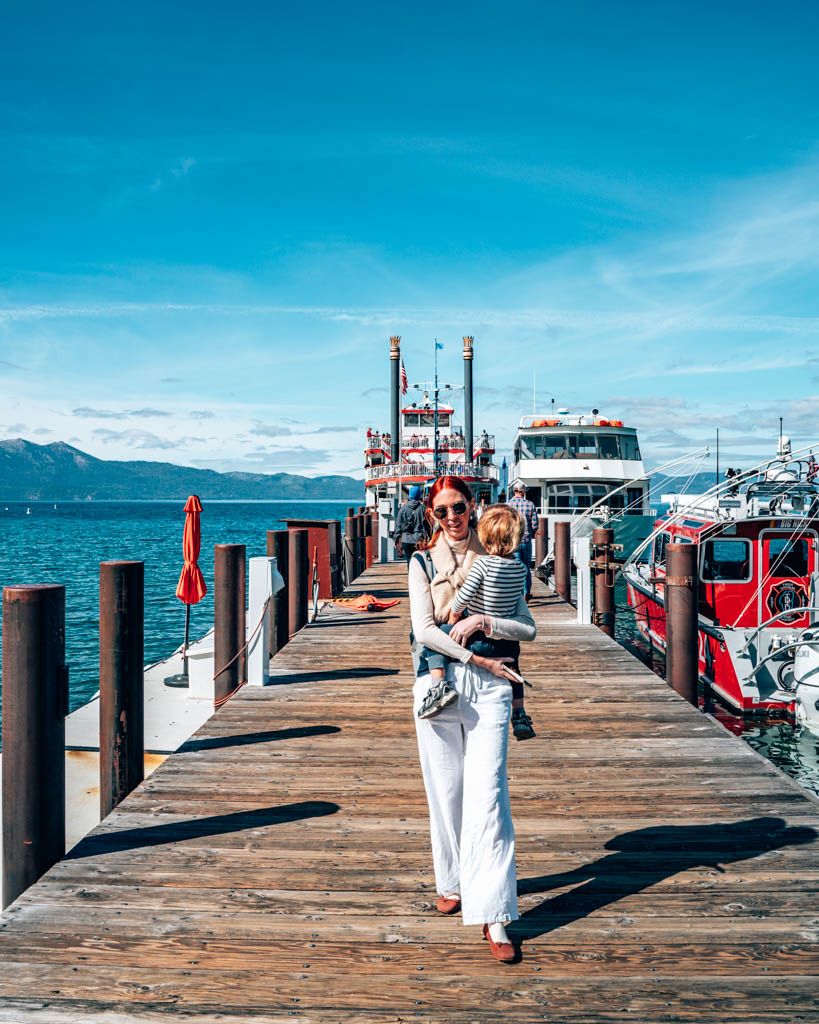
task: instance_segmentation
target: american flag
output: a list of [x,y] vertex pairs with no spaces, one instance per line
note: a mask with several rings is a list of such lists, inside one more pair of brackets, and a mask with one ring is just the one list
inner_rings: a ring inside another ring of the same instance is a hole
[[408,388],[408,379],[402,357],[401,362],[400,376],[401,378],[401,388],[402,394],[407,394]]

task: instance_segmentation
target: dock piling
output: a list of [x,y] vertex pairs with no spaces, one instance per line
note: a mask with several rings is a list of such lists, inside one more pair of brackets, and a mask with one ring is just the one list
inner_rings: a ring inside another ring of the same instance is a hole
[[567,602],[571,603],[571,539],[570,535],[571,525],[568,521],[555,522],[554,543],[554,576],[555,590],[560,597]]
[[289,597],[288,601],[289,617],[289,632],[290,638],[307,623],[310,588],[310,561],[308,549],[308,530],[302,529],[290,529],[289,548]]
[[371,537],[372,561],[380,560],[379,522],[378,511],[377,505],[373,505],[367,509],[371,519],[370,533]]
[[244,544],[215,545],[214,570],[214,704],[226,700],[246,679],[246,656],[238,653],[245,644],[246,628],[245,596],[246,582],[246,549]]
[[144,563],[140,561],[112,561],[100,563],[99,630],[100,818],[104,818],[144,779]]
[[343,551],[344,557],[344,568],[345,586],[351,585],[357,575],[356,556],[356,534],[357,520],[350,510],[344,521]]
[[614,537],[614,530],[607,528],[597,528],[592,531],[593,559],[594,613],[593,621],[604,633],[613,638],[615,622],[614,583],[615,569],[612,557]]
[[68,671],[65,662],[65,588],[60,585],[6,586],[3,591],[2,692],[2,753],[3,905],[4,909],[64,855],[65,843],[65,718],[68,708]]
[[666,679],[673,689],[692,704],[698,706],[699,675],[698,656],[698,598],[697,545],[669,543],[666,549],[665,597],[667,621]]
[[370,569],[370,564],[367,559],[367,540],[370,535],[370,530],[373,522],[367,511],[367,507],[363,506],[359,507],[357,516],[358,522],[358,576],[366,569]]
[[538,529],[535,538],[535,567],[540,566],[548,553],[548,518],[544,516],[538,516]]
[[275,595],[271,602],[271,615],[269,628],[270,644],[270,651],[273,655],[288,642],[288,610],[289,550],[288,530],[268,530],[267,535],[266,553],[268,557],[275,557],[277,562],[277,568],[285,584],[284,588]]

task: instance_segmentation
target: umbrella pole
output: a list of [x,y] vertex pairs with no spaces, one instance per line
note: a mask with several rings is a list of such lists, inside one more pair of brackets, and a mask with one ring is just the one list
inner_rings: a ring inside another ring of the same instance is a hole
[[188,675],[188,661],[187,654],[189,638],[190,610],[190,605],[186,603],[185,610],[185,628],[183,648],[183,668],[182,673],[187,679]]
[[182,648],[182,672],[165,678],[163,683],[167,686],[176,687],[188,687],[189,683],[187,654],[189,637],[190,605],[185,603],[185,627],[184,642]]

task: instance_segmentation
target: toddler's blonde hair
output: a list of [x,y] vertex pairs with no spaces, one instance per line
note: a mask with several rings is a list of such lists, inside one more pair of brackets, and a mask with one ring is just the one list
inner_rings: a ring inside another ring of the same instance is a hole
[[492,505],[485,510],[478,523],[477,529],[478,537],[489,555],[506,556],[515,551],[520,545],[525,526],[522,516],[514,508],[504,504]]

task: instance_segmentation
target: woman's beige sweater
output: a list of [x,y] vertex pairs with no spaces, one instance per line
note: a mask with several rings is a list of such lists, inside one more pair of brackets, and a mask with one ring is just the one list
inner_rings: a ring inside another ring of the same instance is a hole
[[[439,541],[429,550],[436,572],[431,585],[423,566],[414,556],[410,561],[408,583],[412,628],[417,643],[437,651],[454,660],[465,663],[471,659],[471,652],[452,640],[437,625],[447,619],[455,592],[462,584],[474,559],[484,552],[474,532],[470,531],[469,537],[461,541],[448,541],[443,533],[439,534]],[[512,618],[487,617],[490,637],[526,642],[535,639],[536,626],[522,594]]]

